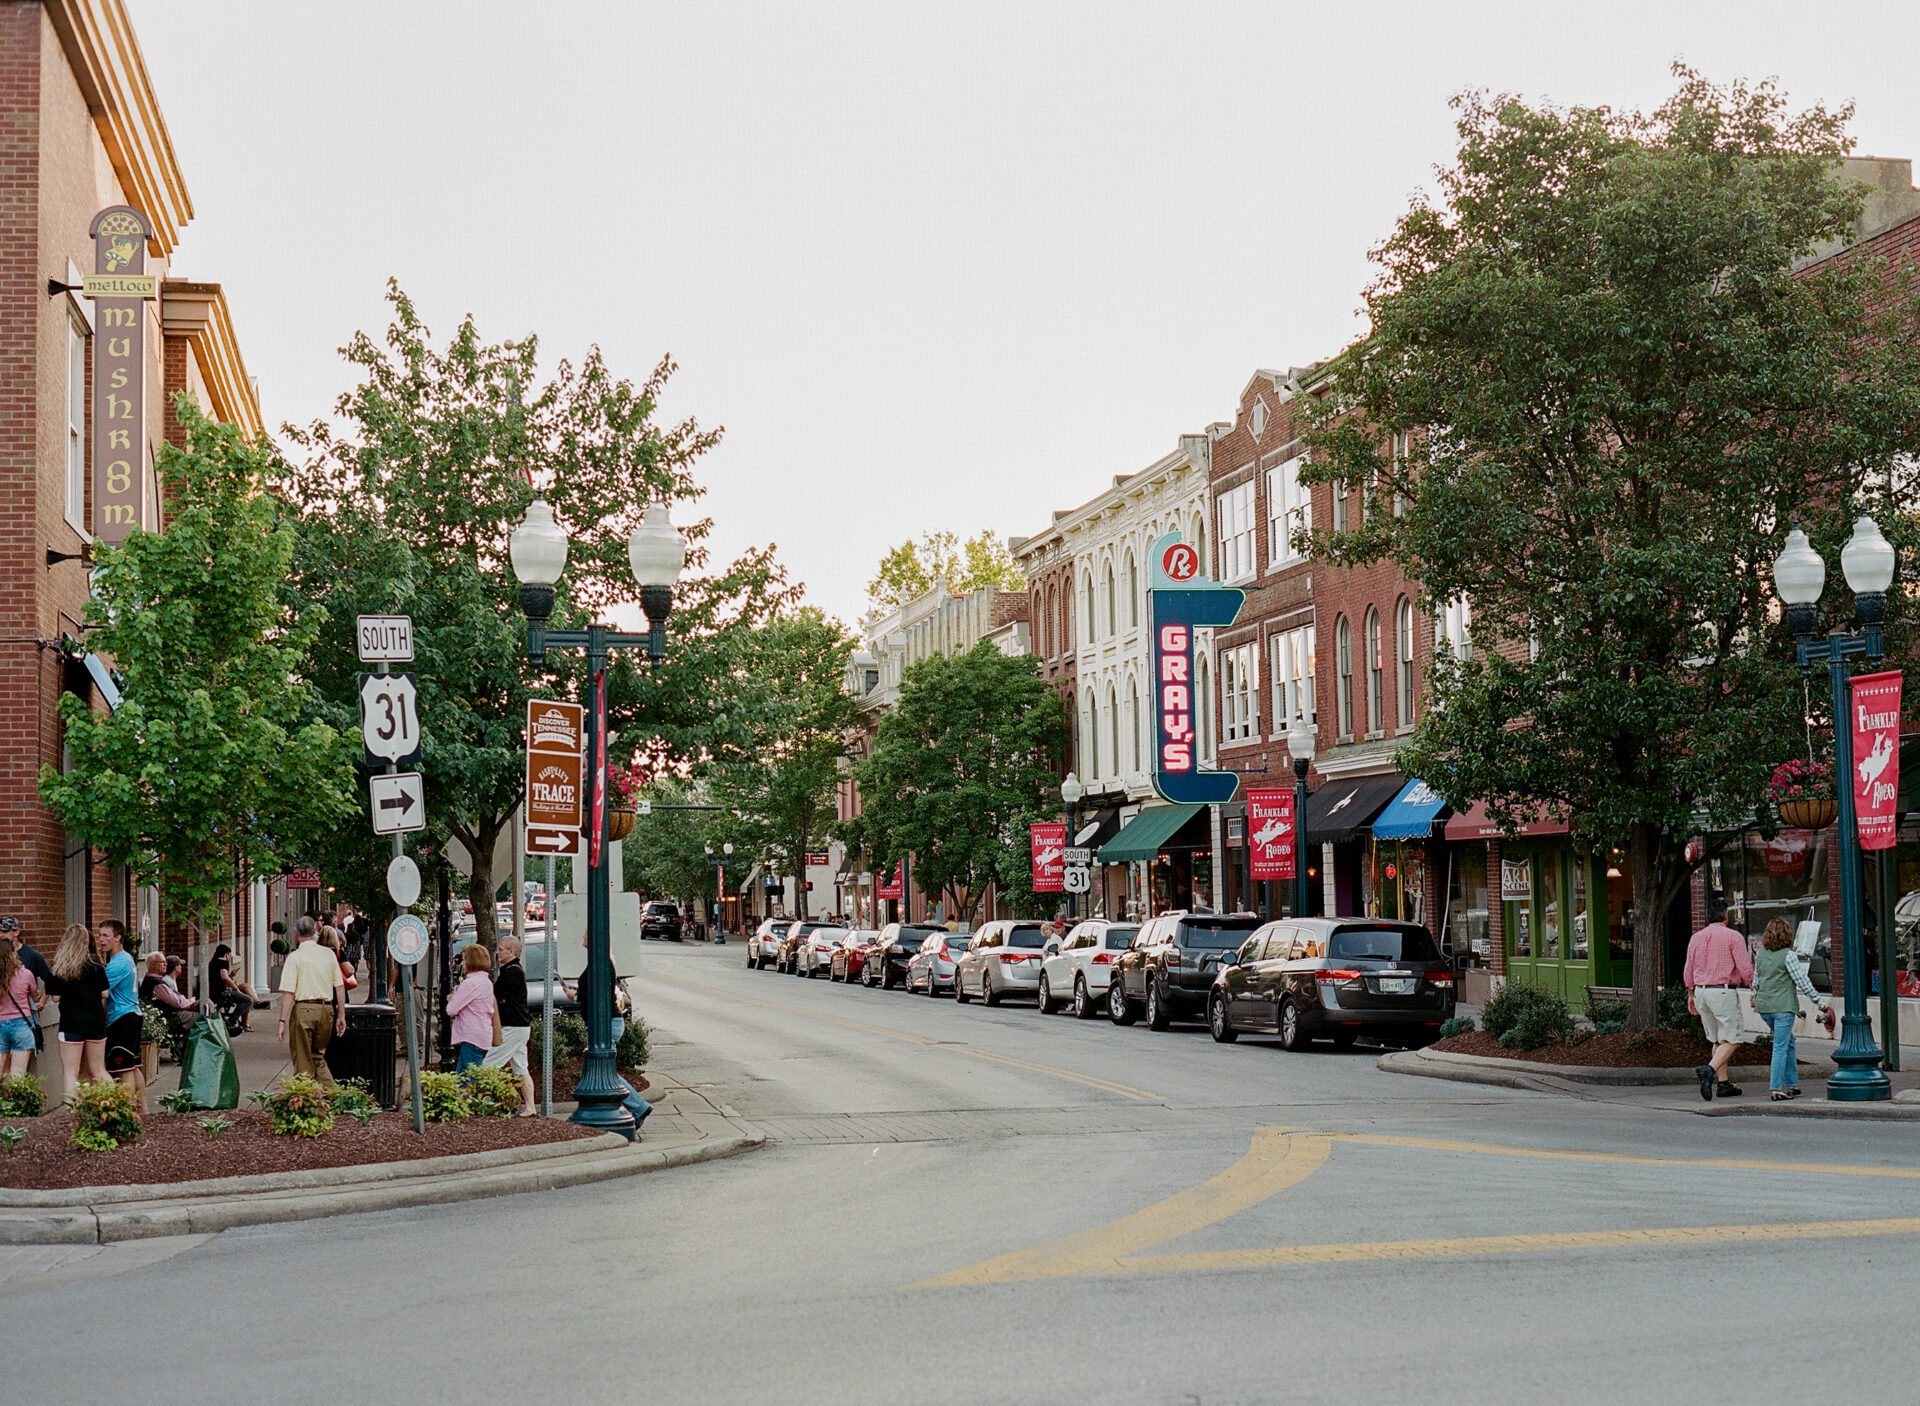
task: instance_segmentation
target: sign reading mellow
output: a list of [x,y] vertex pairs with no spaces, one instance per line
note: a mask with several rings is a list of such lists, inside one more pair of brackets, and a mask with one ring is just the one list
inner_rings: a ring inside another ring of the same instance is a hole
[[1148,606],[1156,741],[1153,773],[1155,789],[1167,801],[1183,804],[1221,804],[1234,800],[1240,780],[1234,773],[1203,770],[1200,765],[1199,722],[1209,702],[1195,677],[1196,631],[1233,625],[1244,605],[1245,592],[1220,586],[1202,574],[1198,552],[1175,531],[1158,538],[1150,548]]

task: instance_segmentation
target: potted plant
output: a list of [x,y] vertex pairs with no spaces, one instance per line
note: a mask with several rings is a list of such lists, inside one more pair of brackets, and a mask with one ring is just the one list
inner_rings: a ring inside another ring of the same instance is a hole
[[1769,785],[1769,794],[1784,825],[1796,829],[1819,830],[1833,823],[1837,812],[1837,800],[1834,771],[1830,763],[1820,760],[1795,758],[1781,764],[1773,772]]
[[636,803],[648,781],[637,756],[627,766],[610,777],[611,792],[606,837],[610,841],[621,841],[631,834],[636,820]]

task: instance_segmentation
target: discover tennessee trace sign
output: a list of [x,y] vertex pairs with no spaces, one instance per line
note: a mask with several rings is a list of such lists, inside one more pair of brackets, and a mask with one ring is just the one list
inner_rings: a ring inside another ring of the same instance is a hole
[[551,700],[528,700],[525,825],[527,853],[535,855],[574,855],[580,852],[583,815],[583,708],[580,704]]
[[1157,538],[1149,552],[1148,616],[1151,629],[1151,662],[1154,693],[1155,747],[1153,771],[1154,789],[1167,801],[1182,804],[1221,804],[1234,800],[1240,781],[1235,773],[1202,770],[1199,757],[1198,720],[1206,701],[1197,694],[1195,675],[1195,634],[1199,629],[1229,626],[1237,619],[1246,599],[1244,591],[1219,586],[1203,575],[1197,551],[1182,541],[1179,531]]

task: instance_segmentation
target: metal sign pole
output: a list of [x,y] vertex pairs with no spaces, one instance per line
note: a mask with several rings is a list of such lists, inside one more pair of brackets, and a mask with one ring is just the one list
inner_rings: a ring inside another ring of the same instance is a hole
[[552,1114],[553,991],[557,979],[556,898],[556,859],[550,853],[545,860],[545,902],[544,919],[546,936],[545,979],[543,994],[542,1091],[542,1116],[551,1118]]
[[420,1063],[411,964],[400,964],[400,975],[403,1000],[413,1126],[416,1134],[424,1134],[422,1096],[420,1084]]

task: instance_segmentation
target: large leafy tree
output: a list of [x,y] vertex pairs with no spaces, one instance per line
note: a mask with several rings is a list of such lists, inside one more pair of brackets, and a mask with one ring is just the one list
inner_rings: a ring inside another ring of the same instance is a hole
[[1441,202],[1415,204],[1375,256],[1382,272],[1366,297],[1372,332],[1330,369],[1311,441],[1314,477],[1368,495],[1363,524],[1314,545],[1338,564],[1391,559],[1422,584],[1429,606],[1464,597],[1473,619],[1469,658],[1440,652],[1429,706],[1402,761],[1457,804],[1484,799],[1510,825],[1541,804],[1568,816],[1577,840],[1593,847],[1624,843],[1633,861],[1633,1025],[1652,1023],[1662,919],[1689,879],[1688,836],[1763,814],[1769,767],[1804,746],[1802,689],[1770,595],[1769,566],[1789,525],[1802,524],[1831,552],[1855,512],[1887,510],[1916,491],[1909,459],[1920,418],[1920,348],[1911,301],[1869,259],[1849,258],[1797,275],[1796,262],[1847,237],[1861,208],[1860,187],[1839,177],[1848,111],[1791,112],[1771,85],[1717,87],[1682,69],[1677,93],[1653,114],[1533,107],[1511,98],[1462,98],[1457,162],[1440,176]]
[[1041,814],[1056,783],[1055,766],[1067,747],[1067,724],[1061,700],[1043,680],[1032,657],[1009,657],[984,641],[966,654],[927,657],[906,670],[897,707],[880,721],[870,753],[855,768],[863,799],[863,813],[849,830],[849,839],[868,853],[877,872],[889,872],[898,859],[911,855],[915,883],[925,891],[943,893],[951,908],[971,923],[992,882],[1018,895],[1027,889],[1029,856],[1026,825]]
[[95,714],[80,696],[60,700],[71,768],[43,770],[41,793],[64,827],[157,886],[167,907],[205,937],[217,930],[219,903],[243,869],[271,874],[311,835],[335,825],[351,807],[351,757],[344,738],[313,715],[308,686],[301,680],[319,611],[298,618],[286,609],[280,590],[295,549],[295,537],[265,490],[270,452],[202,414],[187,397],[176,404],[186,444],[162,448],[155,467],[166,498],[164,530],[132,533],[119,548],[99,547],[88,609],[89,649],[111,660],[123,680],[124,701],[116,711]]
[[951,531],[942,529],[900,543],[885,554],[869,587],[870,600],[876,608],[889,608],[909,601],[931,589],[936,582],[944,581],[950,591],[960,593],[995,587],[1013,590],[1024,589],[1024,578],[1003,541],[987,529],[964,541]]
[[[481,941],[492,941],[493,851],[521,796],[525,705],[530,696],[583,696],[583,661],[576,651],[551,651],[538,667],[525,657],[525,626],[506,546],[536,489],[549,500],[572,545],[553,616],[556,627],[576,627],[629,607],[638,593],[627,563],[626,540],[652,498],[683,504],[700,496],[692,465],[719,437],[690,420],[664,424],[656,411],[674,367],[664,360],[639,384],[616,376],[596,349],[543,375],[535,339],[488,344],[469,318],[437,345],[402,292],[390,288],[393,319],[382,342],[359,334],[343,352],[360,381],[340,397],[333,420],[286,432],[302,458],[286,473],[285,492],[299,519],[302,545],[291,584],[297,603],[324,608],[312,669],[327,712],[342,727],[358,714],[352,627],[356,611],[406,612],[414,618],[426,785],[436,827],[479,857],[468,884]],[[706,546],[710,521],[682,521],[690,563],[677,595],[675,633],[698,638],[762,617],[786,593],[768,551],[751,552],[725,569],[713,570]],[[665,748],[699,749],[703,687],[698,648],[677,651],[644,679],[628,654],[615,657],[607,689],[620,755],[655,744],[635,708],[678,728]]]

